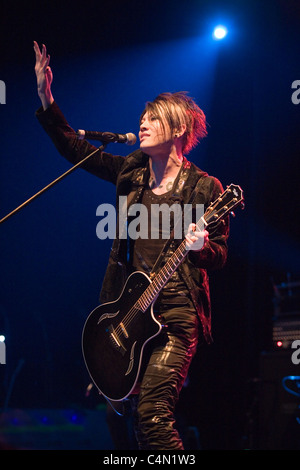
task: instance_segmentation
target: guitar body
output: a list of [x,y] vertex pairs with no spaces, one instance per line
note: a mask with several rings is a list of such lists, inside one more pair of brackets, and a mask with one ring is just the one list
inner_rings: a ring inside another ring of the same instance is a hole
[[92,380],[102,394],[110,400],[119,401],[127,397],[134,389],[138,379],[140,370],[144,347],[148,341],[159,334],[162,328],[161,324],[156,320],[153,314],[153,303],[146,311],[134,306],[151,282],[148,276],[141,272],[134,272],[128,278],[120,296],[116,301],[100,305],[91,312],[84,325],[82,336],[82,347],[85,363]]

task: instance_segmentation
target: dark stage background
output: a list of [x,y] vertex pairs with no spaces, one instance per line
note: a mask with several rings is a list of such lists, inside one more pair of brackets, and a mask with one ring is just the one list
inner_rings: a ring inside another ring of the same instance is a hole
[[[73,128],[138,133],[138,119],[146,101],[163,91],[188,90],[205,112],[210,125],[208,137],[189,157],[193,162],[221,180],[224,186],[231,183],[239,184],[244,190],[246,208],[232,219],[228,263],[222,271],[211,273],[214,345],[200,347],[178,407],[178,416],[182,429],[196,429],[202,449],[267,448],[261,432],[282,404],[277,401],[266,418],[261,410],[263,380],[261,376],[262,352],[270,353],[272,366],[276,369],[281,352],[272,350],[273,284],[300,279],[299,253],[299,143],[300,105],[292,102],[292,83],[300,78],[300,15],[299,2],[290,0],[267,2],[245,1],[113,1],[85,2],[78,6],[73,2],[9,2],[5,0],[1,2],[0,24],[1,38],[0,78],[6,84],[6,104],[1,104],[0,217],[4,216],[69,168],[40,127],[34,115],[40,103],[36,93],[33,40],[47,44],[54,76],[53,94]],[[96,207],[103,202],[114,204],[114,187],[80,170],[71,175],[0,226],[1,260],[0,331],[6,338],[6,365],[0,365],[0,408],[3,414],[9,410],[58,409],[98,410],[102,402],[93,389],[88,399],[84,394],[89,381],[81,353],[81,331],[87,315],[96,305],[111,244],[110,240],[100,241],[96,236]],[[220,21],[228,25],[229,34],[224,41],[216,42],[211,39],[212,28]],[[124,155],[132,149],[112,143],[107,150]],[[290,350],[281,375],[290,375]],[[107,434],[106,424],[99,421],[99,439]],[[291,425],[288,441],[300,430]],[[300,364],[293,374],[300,374]],[[280,434],[281,426],[273,432]]]

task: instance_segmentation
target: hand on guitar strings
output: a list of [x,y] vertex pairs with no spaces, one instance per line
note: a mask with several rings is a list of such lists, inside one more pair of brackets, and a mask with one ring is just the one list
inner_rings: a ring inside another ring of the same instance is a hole
[[200,251],[204,247],[208,240],[209,234],[206,230],[199,230],[199,229],[195,223],[191,223],[189,226],[188,231],[185,238],[186,240],[186,249],[189,250]]

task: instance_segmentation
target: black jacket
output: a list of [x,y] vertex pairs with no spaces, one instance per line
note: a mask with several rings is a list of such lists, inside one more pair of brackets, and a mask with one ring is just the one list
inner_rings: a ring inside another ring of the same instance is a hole
[[[229,230],[228,217],[224,223],[219,224],[215,230],[210,232],[209,241],[200,252],[190,251],[188,255],[178,269],[189,290],[202,325],[205,339],[209,342],[211,341],[211,307],[207,269],[212,270],[220,268],[225,264],[227,256],[227,241]],[[82,168],[99,177],[116,185],[116,209],[118,210],[119,196],[128,196],[128,207],[134,203],[141,202],[142,193],[148,179],[149,173],[148,156],[140,150],[136,150],[126,157],[118,156],[105,152],[97,153],[81,166]],[[75,132],[69,125],[55,101],[45,112],[41,107],[36,113],[38,120],[52,140],[60,154],[73,164],[77,163],[97,148],[85,140],[79,140]],[[183,204],[191,203],[198,204],[204,204],[205,208],[223,192],[222,184],[214,177],[210,176],[185,159],[183,166],[179,188],[173,196],[175,202]],[[117,232],[110,254],[100,296],[100,302],[114,301],[120,294],[129,272],[130,268],[127,264],[128,240],[119,237]],[[176,239],[170,245],[168,253],[176,248]],[[120,282],[116,283],[117,278]]]

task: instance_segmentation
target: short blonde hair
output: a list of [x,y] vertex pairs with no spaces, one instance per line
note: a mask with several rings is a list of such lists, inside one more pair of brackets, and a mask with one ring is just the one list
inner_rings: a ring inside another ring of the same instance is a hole
[[183,136],[183,146],[182,151],[186,156],[199,142],[203,138],[207,136],[206,121],[206,117],[204,113],[195,102],[187,93],[182,91],[173,93],[168,92],[162,93],[155,98],[152,102],[147,102],[144,110],[141,116],[140,122],[147,111],[150,116],[154,115],[161,119],[162,126],[164,126],[162,118],[166,119],[172,135],[180,130],[182,125],[185,125],[186,131]]

